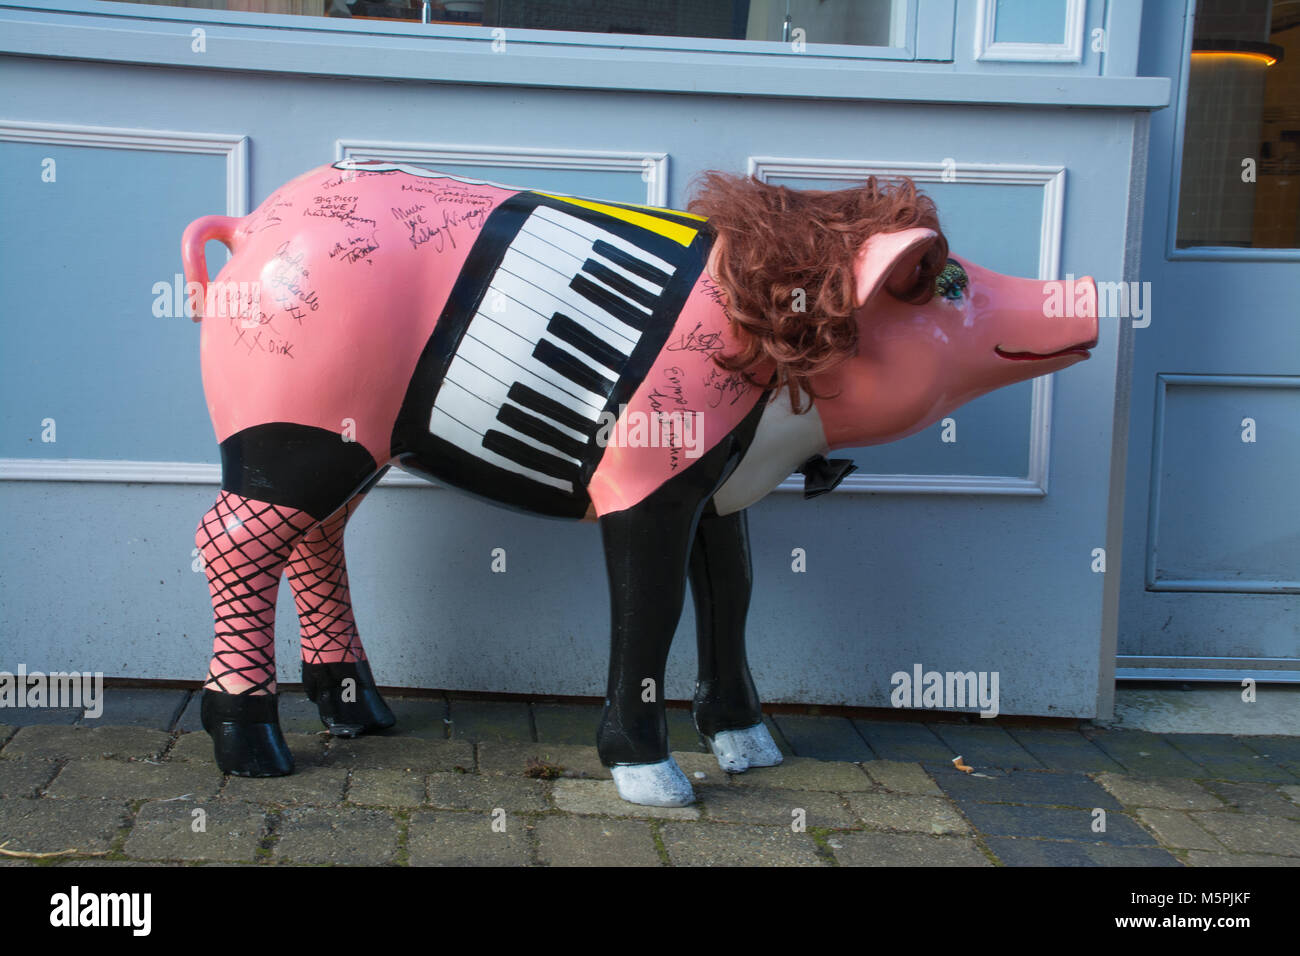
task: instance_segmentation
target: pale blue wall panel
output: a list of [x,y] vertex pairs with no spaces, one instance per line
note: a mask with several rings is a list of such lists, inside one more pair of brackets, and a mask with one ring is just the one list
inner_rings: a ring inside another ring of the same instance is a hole
[[[3,105],[6,118],[247,135],[253,204],[290,178],[335,156],[336,140],[669,153],[669,202],[680,206],[692,173],[711,167],[742,171],[756,155],[937,163],[954,154],[961,161],[1068,166],[1062,271],[1118,279],[1122,268],[1133,119],[1123,112],[695,96],[382,82],[6,58],[0,61],[0,88],[26,91]],[[1088,715],[1096,711],[1103,576],[1089,571],[1091,550],[1105,542],[1116,351],[1115,324],[1104,324],[1094,359],[1056,378],[1050,494],[1045,498],[838,494],[814,502],[778,495],[752,513],[756,586],[751,661],[766,699],[887,705],[889,672],[910,666],[1001,671],[1005,712]],[[349,533],[349,557],[360,623],[378,675],[385,683],[533,693],[600,693],[609,625],[596,529],[517,516],[437,489],[377,490]],[[216,487],[8,481],[0,484],[6,546],[0,560],[0,660],[104,670],[122,676],[199,679],[206,664],[210,623],[205,582],[189,570],[194,526]],[[179,460],[212,460],[211,427],[203,409],[177,404],[169,453]],[[176,249],[180,229],[146,217],[115,240],[125,248],[151,242]],[[669,694],[686,695],[693,654],[688,610],[674,653]],[[198,378],[197,329],[186,323],[167,344],[167,356]],[[1036,223],[1026,237],[999,239],[971,257],[995,268],[1034,274],[1035,263],[1000,261],[1003,243],[1037,242]],[[487,553],[496,545],[509,549],[508,575],[487,577]],[[188,204],[176,220],[225,209],[221,196]],[[957,193],[945,218],[981,215]],[[793,547],[808,549],[809,573],[789,570]],[[998,449],[1008,436],[964,434]],[[1004,214],[991,202],[981,218],[991,223]],[[286,603],[281,641],[293,634]],[[1023,435],[1023,421],[1012,421],[1006,435]]]
[[[223,157],[159,151],[0,142],[0,206],[10,227],[0,231],[0,287],[3,291],[5,336],[4,376],[0,376],[0,457],[215,461],[212,434],[193,427],[206,413],[197,361],[197,326],[180,314],[155,315],[156,282],[172,288],[179,271],[180,231],[201,214],[225,211],[226,165]],[[54,443],[42,442],[43,419],[55,420]],[[41,181],[45,158],[54,159],[54,182]],[[170,294],[159,312],[175,311]]]

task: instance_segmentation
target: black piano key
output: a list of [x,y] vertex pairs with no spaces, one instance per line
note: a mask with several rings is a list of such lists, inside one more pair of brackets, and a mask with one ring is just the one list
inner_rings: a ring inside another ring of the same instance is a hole
[[657,284],[665,287],[671,279],[670,275],[603,240],[596,240],[593,245],[593,252],[611,261],[632,273]]
[[548,453],[535,448],[513,437],[494,429],[489,429],[483,439],[483,447],[522,466],[555,478],[568,480],[576,484],[579,477],[579,467]]
[[570,353],[562,349],[545,339],[540,339],[533,351],[533,357],[553,370],[583,388],[607,398],[612,390],[614,383],[604,377]]
[[621,370],[629,357],[595,335],[569,317],[557,312],[548,323],[547,332],[557,338],[579,349],[604,366],[617,373]]
[[594,422],[565,405],[523,384],[515,383],[510,386],[507,393],[508,399],[523,407],[542,415],[559,424],[584,434],[591,432],[594,428]]
[[523,434],[542,442],[569,456],[581,459],[586,451],[586,444],[575,439],[539,418],[524,411],[513,405],[505,404],[498,410],[496,418],[504,424]]
[[609,314],[640,332],[644,330],[649,317],[642,311],[620,297],[579,274],[571,280],[569,287]]
[[592,259],[587,259],[582,267],[582,271],[592,276],[624,296],[652,310],[656,305],[660,296],[635,283],[606,266]]

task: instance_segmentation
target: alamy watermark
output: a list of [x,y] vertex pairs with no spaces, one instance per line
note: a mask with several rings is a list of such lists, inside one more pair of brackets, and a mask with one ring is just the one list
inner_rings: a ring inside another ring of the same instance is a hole
[[0,671],[0,711],[10,708],[83,708],[85,718],[96,719],[103,714],[103,672],[27,672],[26,665],[20,664],[16,672]]
[[602,412],[595,440],[598,447],[631,448],[642,447],[680,449],[688,459],[698,458],[702,452],[703,413],[688,410],[652,411],[628,410],[626,405],[620,405],[617,415],[613,411]]
[[999,672],[974,671],[952,672],[924,671],[922,664],[915,662],[911,673],[899,671],[890,676],[893,689],[890,696],[891,705],[896,708],[940,708],[949,709],[977,707],[982,718],[996,717],[999,712]]

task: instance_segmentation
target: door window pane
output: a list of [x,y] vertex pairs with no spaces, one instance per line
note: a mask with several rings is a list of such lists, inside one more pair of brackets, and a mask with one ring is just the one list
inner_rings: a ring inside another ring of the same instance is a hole
[[1177,238],[1177,247],[1224,246],[1250,248],[1300,248],[1300,4],[1292,0],[1203,0],[1197,5],[1186,105]]

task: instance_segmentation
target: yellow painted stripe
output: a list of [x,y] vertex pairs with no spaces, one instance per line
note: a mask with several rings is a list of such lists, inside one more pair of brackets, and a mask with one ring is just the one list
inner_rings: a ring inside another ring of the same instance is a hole
[[[586,208],[627,222],[638,227],[657,233],[684,246],[689,246],[698,234],[698,230],[645,213],[573,197],[547,193],[538,191],[540,195]],[[639,207],[649,209],[655,207]]]

